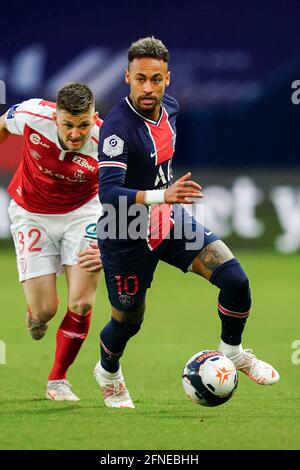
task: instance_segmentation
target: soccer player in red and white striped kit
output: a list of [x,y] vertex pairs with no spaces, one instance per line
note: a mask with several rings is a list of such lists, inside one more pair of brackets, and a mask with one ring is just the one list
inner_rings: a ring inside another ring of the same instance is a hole
[[[56,103],[39,99],[30,99],[11,107],[0,119],[0,144],[11,134],[23,135],[24,143],[20,164],[8,188],[9,193],[12,199],[9,208],[11,228],[16,250],[19,279],[22,284],[28,308],[26,315],[27,328],[34,339],[41,339],[47,331],[48,323],[56,313],[58,305],[56,278],[59,273],[65,272],[68,287],[67,312],[57,332],[55,360],[48,378],[46,399],[78,401],[66,377],[67,370],[74,361],[88,333],[92,311],[102,265],[98,248],[95,242],[95,227],[101,211],[98,195],[98,168],[97,163],[99,130],[102,123],[95,111],[95,101],[91,90],[85,85],[78,83],[68,83],[58,91]],[[10,157],[2,154],[1,159]]]

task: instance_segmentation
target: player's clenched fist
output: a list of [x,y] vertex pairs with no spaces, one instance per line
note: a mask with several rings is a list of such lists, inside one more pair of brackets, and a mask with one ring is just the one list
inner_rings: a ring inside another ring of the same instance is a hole
[[202,187],[198,184],[190,179],[191,177],[191,172],[189,172],[180,178],[173,184],[165,190],[164,194],[164,198],[166,203],[178,203],[191,204],[195,202],[189,199],[191,198],[202,198],[203,194],[201,191]]
[[101,270],[102,269],[102,265],[101,256],[99,249],[96,243],[91,243],[89,247],[78,255],[78,266],[88,272],[96,272]]

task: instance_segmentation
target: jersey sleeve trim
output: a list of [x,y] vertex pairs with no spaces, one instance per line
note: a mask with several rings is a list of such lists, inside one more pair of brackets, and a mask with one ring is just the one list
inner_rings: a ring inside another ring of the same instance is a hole
[[98,163],[98,168],[107,167],[113,167],[124,168],[122,169],[127,170],[127,165],[125,163],[119,162],[118,162],[103,161]]
[[36,113],[35,113],[28,111],[23,110],[19,111],[16,111],[15,115],[16,114],[26,114],[37,117],[42,117],[40,118],[46,119],[51,121],[53,120],[52,117],[50,117]]

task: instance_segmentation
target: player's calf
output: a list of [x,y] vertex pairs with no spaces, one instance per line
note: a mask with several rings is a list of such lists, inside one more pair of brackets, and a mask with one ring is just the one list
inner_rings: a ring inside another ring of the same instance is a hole
[[40,321],[31,315],[30,309],[26,314],[26,323],[27,329],[33,339],[38,340],[42,339],[46,333],[48,328],[48,324]]
[[121,322],[112,317],[111,319],[103,329],[100,334],[100,342],[101,362],[107,371],[113,373],[118,371],[119,367],[119,360],[123,354],[124,350],[129,339],[138,333],[142,323],[133,324],[128,322]]
[[56,299],[55,306],[48,306],[47,309],[42,306],[37,310],[39,314],[33,314],[29,306],[25,316],[26,324],[28,331],[34,340],[38,340],[43,338],[47,331],[48,327],[48,322],[55,316],[59,302],[59,298]]
[[245,272],[237,259],[234,258],[223,263],[214,270],[209,281],[220,289],[218,300],[218,311],[222,324],[222,329],[221,338],[226,344],[235,346],[241,344],[242,334],[250,311],[251,303],[251,295],[248,278]]

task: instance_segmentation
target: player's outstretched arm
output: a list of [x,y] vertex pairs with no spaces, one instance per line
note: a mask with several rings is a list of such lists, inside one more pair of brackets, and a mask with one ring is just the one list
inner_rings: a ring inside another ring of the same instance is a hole
[[89,247],[78,255],[78,266],[88,272],[97,272],[101,270],[102,269],[102,265],[101,256],[99,249],[96,243],[91,243]]
[[1,143],[9,136],[10,132],[7,130],[6,125],[5,118],[5,114],[0,117],[0,143]]
[[192,204],[195,202],[189,198],[194,198],[198,199],[203,197],[203,193],[201,191],[202,187],[198,184],[190,179],[191,177],[191,172],[188,172],[177,180],[171,186],[164,190],[138,191],[136,195],[136,203],[140,204],[144,204],[148,205],[160,203],[167,203],[171,204],[175,203]]

